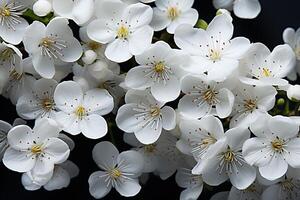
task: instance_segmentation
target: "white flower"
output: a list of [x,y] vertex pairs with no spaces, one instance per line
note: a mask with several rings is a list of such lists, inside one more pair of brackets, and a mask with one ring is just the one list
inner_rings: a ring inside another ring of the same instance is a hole
[[21,17],[24,12],[25,12],[27,8],[23,5],[23,1],[19,0],[2,0],[0,6],[0,37],[5,41],[12,44],[18,44],[22,41],[25,30],[28,26],[29,25],[27,21],[23,18]]
[[150,144],[156,142],[160,136],[162,129],[169,130],[174,129],[176,125],[176,114],[172,107],[164,106],[164,103],[159,102],[152,97],[148,90],[144,91],[133,90],[129,90],[125,96],[125,100],[126,104],[121,107],[118,111],[116,119],[116,123],[119,128],[126,132],[131,133],[133,132],[139,141],[144,144]]
[[149,25],[152,19],[153,12],[151,7],[140,3],[128,5],[119,1],[98,1],[95,5],[96,15],[97,19],[93,21],[88,25],[87,32],[89,37],[93,40],[108,45],[105,51],[106,58],[116,62],[123,62],[129,60],[134,55],[142,54],[151,44],[153,33],[153,29]]
[[3,42],[1,43],[0,44],[0,68],[5,68],[9,73],[15,70],[20,73],[23,71],[22,60],[22,54],[19,49],[14,46],[13,45]]
[[208,79],[218,81],[222,81],[234,72],[238,67],[239,61],[250,47],[250,43],[249,40],[243,37],[239,37],[232,39],[233,31],[233,25],[232,23],[226,14],[222,14],[215,17],[208,26],[206,30],[194,28],[190,25],[181,25],[176,29],[174,39],[177,46],[191,55],[195,59],[195,64],[188,70],[194,73],[205,73],[208,75]]
[[144,165],[143,161],[143,157],[137,152],[132,150],[123,152],[119,154],[119,152],[115,146],[109,142],[101,142],[96,145],[93,150],[93,158],[96,163],[102,171],[98,171],[93,173],[89,178],[89,190],[91,194],[94,198],[99,199],[103,197],[109,193],[112,187],[116,189],[122,196],[129,197],[134,196],[140,191],[141,187],[138,182],[138,178],[141,174]]
[[275,85],[282,86],[287,85],[288,82],[282,78],[286,77],[290,72],[294,66],[295,62],[295,55],[293,51],[290,46],[286,45],[280,45],[276,46],[272,52],[262,43],[254,43],[248,51],[245,57],[241,63],[242,73],[244,73],[240,79],[243,82],[250,85]]
[[36,72],[40,74],[44,78],[50,79],[54,77],[55,73],[55,69],[54,65],[59,64],[66,63],[64,62],[70,63],[76,61],[80,58],[82,53],[82,49],[80,44],[78,40],[73,37],[72,31],[68,25],[68,19],[58,17],[53,19],[48,23],[47,28],[42,22],[34,21],[26,30],[23,41],[26,50],[32,58],[33,65]]
[[150,87],[152,95],[159,101],[166,102],[172,101],[176,99],[180,94],[180,78],[185,74],[182,68],[189,63],[189,57],[176,50],[171,49],[171,48],[166,42],[160,41],[153,45],[141,55],[136,56],[136,60],[139,65],[140,66],[130,69],[126,76],[125,81],[126,86],[133,89],[143,90]]
[[225,137],[222,123],[219,119],[213,116],[207,116],[197,120],[193,119],[181,121],[179,127],[180,125],[181,136],[180,140],[176,143],[177,148],[183,153],[194,156],[195,160],[201,162],[200,160],[204,159],[204,158],[212,156],[215,151],[222,146],[220,144],[224,143]]
[[7,137],[8,141],[9,147],[5,152],[3,159],[3,162],[6,167],[14,171],[21,172],[26,172],[31,171],[32,174],[39,176],[45,175],[52,171],[54,167],[54,164],[58,164],[64,162],[68,158],[70,150],[67,144],[61,140],[57,138],[59,134],[60,130],[56,122],[52,120],[48,119],[45,119],[38,121],[33,129],[25,125],[21,125],[17,126],[10,130]]
[[232,115],[233,117],[230,122],[231,127],[241,126],[245,126],[247,127],[256,120],[258,116],[266,114],[270,110],[274,107],[276,98],[277,92],[275,88],[271,86],[255,86],[246,85],[238,82],[238,86],[233,92],[235,96],[235,103],[233,109]]
[[296,138],[299,130],[299,127],[294,121],[287,117],[280,116],[276,116],[272,117],[266,115],[258,118],[250,127],[251,131],[255,134],[256,137],[249,139],[244,143],[243,148],[243,155],[245,160],[251,165],[257,166],[261,175],[265,178],[269,180],[274,180],[279,178],[285,174],[289,166],[296,168],[300,168],[300,138]]
[[48,191],[58,190],[64,188],[68,187],[69,183],[70,185],[70,180],[78,175],[79,171],[79,169],[76,164],[75,164],[71,161],[67,160],[65,162],[55,166],[53,172],[46,176],[44,180],[37,180],[33,177],[31,172],[24,173],[21,180],[23,185],[26,190],[32,191],[40,189],[42,186]]
[[26,93],[18,99],[17,106],[16,104],[16,109],[18,113],[18,115],[25,119],[40,119],[45,117],[54,119],[55,113],[56,113],[55,109],[55,105],[53,97],[54,91],[58,83],[54,80],[50,79],[41,79],[36,81],[35,82],[31,92]]
[[64,1],[58,0],[53,0],[53,9],[56,14],[62,17],[63,17],[74,20],[78,25],[80,25],[84,24],[89,21],[92,16],[94,12],[94,0],[62,0]]
[[259,200],[261,199],[261,195],[263,191],[263,187],[256,181],[255,182],[245,189],[244,190],[240,190],[233,186],[230,191],[228,198],[228,200],[250,200],[248,199],[255,200]]
[[226,88],[226,84],[221,82],[209,81],[204,75],[196,76],[188,75],[183,78],[181,87],[182,91],[186,94],[180,101],[178,105],[178,110],[185,115],[196,118],[200,118],[206,115],[210,115],[210,114],[218,116],[221,118],[227,118],[231,113],[234,101],[234,96],[230,90]]
[[176,183],[181,187],[186,189],[182,191],[180,195],[180,200],[197,200],[199,197],[203,189],[203,181],[201,176],[192,174],[192,170],[191,170],[187,168],[180,168],[177,170],[176,177]]
[[289,79],[293,81],[295,81],[297,78],[297,74],[299,74],[300,76],[300,43],[298,42],[300,38],[300,31],[299,27],[296,31],[294,29],[289,27],[290,28],[286,28],[283,33],[283,38],[284,42],[290,46],[293,50],[295,54],[297,61],[296,60],[296,65],[292,70],[288,76]]
[[299,169],[297,169],[289,168],[285,176],[284,176],[279,179],[275,181],[278,182],[274,184],[265,189],[261,197],[262,200],[270,200],[268,199],[277,200],[284,200],[282,199],[291,200],[298,199],[300,194],[300,184]]
[[97,139],[103,137],[107,132],[107,124],[105,120],[101,115],[105,115],[111,112],[113,108],[113,99],[106,90],[100,89],[93,89],[88,91],[84,93],[80,85],[75,82],[71,81],[66,81],[59,84],[56,88],[54,95],[54,101],[57,107],[60,111],[56,115],[56,120],[63,126],[63,130],[73,135],[77,135],[82,132],[84,136],[93,139]]
[[246,128],[237,127],[227,131],[225,134],[226,136],[226,142],[220,144],[220,147],[217,148],[213,154],[213,155],[208,158],[201,161],[197,168],[197,170],[193,169],[193,173],[202,174],[203,181],[208,184],[214,186],[218,185],[224,182],[229,178],[233,186],[239,189],[245,189],[251,185],[254,181],[256,177],[256,169],[248,164],[247,164],[242,155],[242,148],[243,144],[250,136],[250,131]]
[[52,0],[38,0],[33,4],[32,8],[33,6],[33,12],[38,16],[43,17],[49,14],[52,10]]
[[152,19],[151,25],[154,29],[156,31],[160,31],[166,28],[168,33],[173,34],[178,26],[182,24],[188,24],[194,26],[196,23],[198,19],[198,12],[197,10],[192,8],[194,1],[195,0],[167,0],[169,1],[161,0],[156,0],[155,3],[156,7],[152,10],[154,11],[153,16],[153,21]]
[[252,19],[257,17],[261,10],[261,6],[258,0],[213,0],[213,4],[216,9],[223,8],[231,10],[233,10],[234,14],[239,18]]

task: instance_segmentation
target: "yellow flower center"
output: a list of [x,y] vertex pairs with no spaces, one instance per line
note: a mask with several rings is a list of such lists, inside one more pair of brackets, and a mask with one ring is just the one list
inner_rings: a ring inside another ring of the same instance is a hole
[[263,76],[266,77],[270,77],[271,75],[271,71],[267,68],[263,68],[262,71]]
[[149,153],[153,153],[155,150],[156,146],[153,144],[149,144],[151,145],[145,145],[144,148],[145,152]]
[[296,56],[299,61],[300,59],[300,47],[296,47],[294,51]]
[[168,10],[168,18],[173,21],[177,18],[179,17],[180,13],[180,12],[177,7],[170,7]]
[[208,104],[212,104],[215,103],[216,99],[216,95],[215,91],[214,91],[210,89],[206,90],[206,91],[202,93],[202,97]]
[[31,148],[31,152],[34,154],[38,154],[42,153],[43,150],[42,145],[33,145]]
[[47,99],[43,99],[42,102],[42,106],[45,110],[49,111],[52,110],[52,109],[54,105],[54,101],[52,99],[46,98]]
[[284,140],[283,140],[278,137],[276,137],[271,143],[273,150],[279,153],[283,152],[284,142]]
[[12,49],[8,48],[4,49],[0,54],[0,59],[6,61],[4,60],[9,60],[13,54],[14,53]]
[[256,107],[256,101],[251,99],[247,100],[244,100],[244,107],[246,111],[253,111]]
[[233,151],[229,149],[224,153],[223,157],[224,155],[224,160],[228,162],[232,162],[233,161],[235,156]]
[[154,66],[154,71],[158,73],[162,73],[165,69],[165,64],[162,62],[157,62],[159,63],[155,63]]
[[48,37],[46,37],[42,39],[40,43],[40,47],[41,46],[48,48],[52,46],[55,42],[54,40]]
[[220,61],[221,59],[221,52],[220,51],[211,49],[209,55],[210,60],[212,60],[214,62]]
[[92,41],[88,43],[88,46],[90,49],[95,51],[101,48],[102,46],[103,45],[97,42]]
[[123,25],[121,26],[120,26],[117,32],[117,37],[120,39],[127,39],[129,35],[129,29]]
[[122,176],[122,172],[117,168],[115,168],[111,170],[110,169],[109,174],[110,176],[115,179],[120,178],[118,177]]
[[0,8],[0,16],[4,17],[8,17],[11,16],[11,13],[9,9],[5,7],[4,8]]
[[290,178],[288,179],[287,179],[281,182],[281,184],[284,190],[292,191],[293,190],[295,186],[293,182],[291,181],[294,179]]
[[76,110],[75,113],[78,118],[81,119],[86,115],[86,110],[83,106],[79,106]]
[[160,108],[158,107],[152,107],[150,110],[150,114],[152,117],[156,117],[160,115]]
[[18,73],[15,69],[13,70],[12,70],[10,74],[10,78],[14,80],[20,80],[22,78],[23,74]]
[[202,143],[200,144],[205,147],[211,146],[210,145],[215,143],[217,141],[214,137],[210,136],[201,140]]

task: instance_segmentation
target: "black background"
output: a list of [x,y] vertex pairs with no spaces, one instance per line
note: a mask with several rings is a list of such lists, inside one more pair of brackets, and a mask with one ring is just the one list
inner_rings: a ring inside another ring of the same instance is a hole
[[[90,174],[98,169],[91,156],[91,152],[94,145],[100,141],[100,140],[91,140],[85,138],[81,135],[73,137],[76,144],[75,150],[71,153],[70,159],[78,165],[80,169],[80,173],[78,177],[72,180],[69,187],[60,191],[47,192],[43,189],[33,192],[26,191],[21,184],[21,174],[13,172],[5,168],[1,162],[0,167],[0,200],[46,200],[74,198],[81,200],[88,200],[93,199],[88,192],[88,178]],[[239,19],[234,16],[235,36],[243,36],[248,38],[253,42],[261,42],[265,44],[271,49],[278,45],[283,43],[282,38],[282,32],[287,27],[299,28],[300,24],[300,4],[299,0],[290,0],[286,1],[280,0],[261,0],[262,11],[256,19],[250,20]],[[132,199],[141,199],[145,200],[162,199],[179,199],[181,188],[177,187],[173,177],[166,181],[162,181],[152,175],[151,178],[138,195]],[[204,19],[209,22],[214,16],[216,12],[212,5],[211,0],[195,0],[195,7],[199,12],[200,18]],[[14,106],[7,100],[0,96],[0,119],[12,123],[17,116]],[[211,191],[205,190],[199,198],[204,200],[208,199],[214,194],[219,191],[229,190],[231,186],[224,184],[216,188]],[[125,199],[113,190],[104,199],[108,200]],[[119,150],[126,150],[119,140],[117,143]],[[122,137],[121,133],[116,133],[120,139]],[[101,140],[110,140],[107,137]]]

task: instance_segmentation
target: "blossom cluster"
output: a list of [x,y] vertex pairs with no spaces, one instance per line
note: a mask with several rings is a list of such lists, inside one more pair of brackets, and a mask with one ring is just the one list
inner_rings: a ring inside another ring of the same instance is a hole
[[[233,37],[234,31],[232,12],[239,18],[254,19],[261,11],[259,0],[214,0],[213,4],[218,11],[209,24],[199,18],[198,11],[193,8],[194,0],[6,0],[0,0],[0,94],[10,100],[16,107],[19,117],[12,125],[0,120],[0,153],[3,164],[9,169],[22,174],[21,182],[26,190],[37,190],[43,188],[49,191],[66,188],[79,172],[79,168],[68,158],[75,145],[71,138],[80,133],[92,140],[103,138],[114,127],[118,127],[123,136],[123,141],[133,148],[120,153],[113,141],[99,141],[92,151],[92,156],[99,170],[91,174],[88,180],[90,194],[97,199],[105,196],[114,188],[121,196],[132,197],[139,193],[151,173],[165,180],[174,175],[178,186],[184,188],[180,196],[180,200],[196,200],[207,186],[218,186],[226,181],[232,184],[230,192],[217,193],[212,199],[292,199],[298,199],[300,192],[300,150],[299,127],[300,86],[291,84],[300,75],[300,29],[287,28],[283,33],[284,43],[271,50],[262,43],[253,43],[245,37]],[[28,127],[25,120],[36,122],[33,128]],[[111,132],[112,139],[118,133]]]

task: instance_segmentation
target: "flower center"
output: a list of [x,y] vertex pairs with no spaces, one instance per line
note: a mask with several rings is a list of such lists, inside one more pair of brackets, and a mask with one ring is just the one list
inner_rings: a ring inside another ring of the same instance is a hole
[[283,152],[284,142],[285,144],[284,140],[283,140],[278,137],[276,137],[271,143],[273,150],[279,153]]
[[216,92],[211,89],[210,89],[206,90],[206,91],[202,93],[202,97],[209,105],[210,103],[210,105],[215,103],[216,101]]
[[296,47],[294,51],[296,56],[299,61],[300,59],[300,47]]
[[114,179],[116,179],[120,177],[121,175],[122,177],[122,172],[117,168],[115,168],[109,171],[109,175]]
[[52,46],[55,42],[54,40],[48,37],[44,38],[43,38],[40,44],[40,45],[48,48]]
[[246,110],[247,111],[253,111],[256,107],[256,101],[251,99],[247,100],[244,100],[244,107]]
[[121,25],[118,30],[117,33],[117,37],[120,39],[127,39],[129,35],[129,29],[123,25]]
[[208,137],[207,137],[201,140],[203,142],[200,144],[206,147],[210,146],[210,145],[215,143],[217,141],[214,137],[210,136]]
[[90,49],[95,51],[101,48],[102,46],[103,45],[97,42],[92,41],[88,43],[88,46]]
[[179,9],[176,7],[170,7],[168,10],[168,18],[173,21],[177,18],[179,17],[180,13]]
[[0,59],[4,61],[7,60],[9,60],[13,54],[14,53],[12,49],[8,48],[4,49],[0,54]]
[[18,73],[15,69],[13,69],[10,74],[10,78],[14,80],[18,80],[17,81],[21,79],[23,75],[23,74]]
[[43,153],[42,152],[43,150],[42,145],[33,145],[31,148],[31,152],[36,155],[37,154]]
[[221,52],[217,50],[210,49],[209,57],[211,61],[212,60],[214,62],[220,61],[221,59]]
[[80,106],[76,109],[75,114],[79,119],[82,119],[86,114],[86,109],[82,106]]
[[262,71],[263,76],[266,77],[270,77],[271,75],[271,71],[267,68],[263,68]]
[[4,8],[0,8],[0,16],[4,17],[8,17],[11,16],[11,13],[9,9],[5,7]]
[[53,58],[57,59],[59,56],[63,56],[62,50],[65,48],[67,48],[66,41],[60,39],[56,37],[46,37],[42,39],[39,45],[40,48],[41,46],[42,55],[45,56],[50,57],[48,58]]
[[228,149],[224,154],[223,156],[225,161],[228,162],[232,162],[234,160],[235,156],[234,152],[228,148]]
[[151,117],[156,117],[160,115],[160,108],[156,106],[155,107],[151,107],[150,112]]
[[46,98],[47,99],[43,99],[42,102],[42,107],[47,111],[53,110],[52,109],[54,106],[54,101],[52,99]]
[[154,71],[157,73],[161,73],[164,72],[165,68],[165,64],[162,62],[157,62],[159,63],[155,63],[154,67]]
[[284,190],[292,191],[295,186],[293,182],[291,181],[294,179],[290,178],[288,179],[287,179],[281,182],[281,184]]
[[248,192],[253,193],[257,191],[255,185],[253,184],[252,183],[249,187],[244,190],[244,191]]
[[153,153],[155,151],[156,145],[152,144],[148,145],[145,145],[144,148],[145,152],[149,153]]

